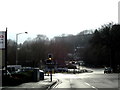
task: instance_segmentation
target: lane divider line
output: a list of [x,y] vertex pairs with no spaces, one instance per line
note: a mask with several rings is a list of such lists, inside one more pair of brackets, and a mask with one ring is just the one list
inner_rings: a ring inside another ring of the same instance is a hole
[[84,83],[91,87],[95,89],[95,90],[99,90],[97,88],[93,86],[86,82]]

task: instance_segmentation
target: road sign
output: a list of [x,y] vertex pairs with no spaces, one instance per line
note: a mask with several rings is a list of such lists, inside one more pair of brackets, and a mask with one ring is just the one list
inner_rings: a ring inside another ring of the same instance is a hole
[[120,0],[118,3],[118,24],[120,24]]
[[5,31],[0,31],[0,49],[5,49]]

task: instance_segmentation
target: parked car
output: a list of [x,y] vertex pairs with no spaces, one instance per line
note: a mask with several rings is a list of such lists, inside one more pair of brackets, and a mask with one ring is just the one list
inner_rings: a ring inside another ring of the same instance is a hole
[[66,68],[57,68],[57,71],[60,72],[68,72],[68,69]]
[[112,73],[113,71],[114,70],[110,67],[105,67],[104,72],[105,73]]
[[9,65],[8,64],[7,69],[11,74],[18,73],[20,71],[21,67],[21,65]]

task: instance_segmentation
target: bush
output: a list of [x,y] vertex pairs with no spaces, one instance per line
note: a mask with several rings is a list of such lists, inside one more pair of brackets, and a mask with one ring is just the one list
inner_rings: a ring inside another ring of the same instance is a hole
[[27,82],[32,81],[33,73],[33,71],[24,71],[26,72],[22,72],[14,74],[11,76],[19,78],[23,83]]
[[[3,81],[2,82],[3,86],[10,86],[19,85],[19,84],[28,82],[33,81],[33,71],[24,71],[26,72],[21,72],[12,74],[12,76],[8,76],[7,74],[7,76],[3,76]],[[11,84],[11,82],[12,82],[12,83]]]

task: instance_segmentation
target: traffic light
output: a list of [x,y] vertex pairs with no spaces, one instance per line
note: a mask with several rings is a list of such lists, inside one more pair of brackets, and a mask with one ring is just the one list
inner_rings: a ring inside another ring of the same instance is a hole
[[48,59],[51,60],[52,60],[52,54],[48,54]]
[[49,58],[49,60],[52,60],[52,58]]

